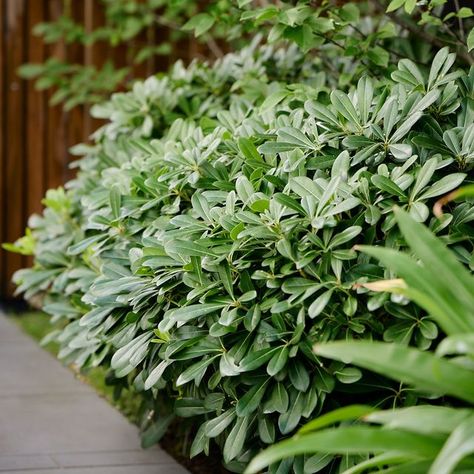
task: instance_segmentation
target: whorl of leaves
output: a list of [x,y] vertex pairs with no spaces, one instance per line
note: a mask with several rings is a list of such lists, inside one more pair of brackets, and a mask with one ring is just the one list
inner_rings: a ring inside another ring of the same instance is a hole
[[[464,264],[471,264],[474,210],[469,203],[453,204],[440,219],[432,217],[431,208],[437,198],[471,179],[474,160],[474,68],[468,74],[453,68],[454,56],[442,49],[427,71],[404,59],[393,74],[380,82],[364,77],[348,91],[329,90],[321,73],[294,51],[251,48],[218,61],[213,67],[194,62],[187,70],[178,64],[168,76],[152,77],[94,111],[110,121],[96,133],[94,146],[77,146],[79,174],[67,189],[48,192],[45,213],[31,219],[32,233],[17,244],[26,252],[34,243],[35,267],[17,273],[18,288],[28,296],[46,292],[44,309],[63,324],[51,336],[61,344],[60,357],[79,366],[109,365],[116,379],[140,392],[148,408],[144,415],[144,445],[155,442],[172,416],[191,417],[196,434],[190,453],[208,452],[210,440],[220,445],[226,466],[239,473],[259,447],[294,431],[303,420],[337,404],[346,391],[379,400],[394,397],[390,381],[371,379],[352,366],[318,359],[310,349],[315,342],[350,337],[414,343],[425,350],[438,335],[437,327],[427,316],[406,301],[368,292],[355,283],[392,276],[377,262],[352,250],[355,243],[404,247],[391,210],[397,204],[444,239]],[[313,459],[284,460],[279,472],[316,472],[322,465]]]

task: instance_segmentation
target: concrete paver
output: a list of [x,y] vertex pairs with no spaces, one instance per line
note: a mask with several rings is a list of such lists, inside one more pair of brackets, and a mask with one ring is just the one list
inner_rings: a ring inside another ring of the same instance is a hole
[[20,331],[18,327],[4,315],[0,314],[0,474],[131,474],[188,474],[187,470],[179,464],[158,446],[146,451],[140,448],[137,429],[116,410],[96,394],[94,390],[76,378],[74,374]]
[[[38,470],[22,470],[8,471],[8,474],[55,474],[59,473],[63,474],[182,474],[183,471],[181,466],[157,465],[139,465],[131,467],[127,466],[88,467],[80,468],[76,468],[61,470],[42,469]],[[5,474],[5,472],[0,471]]]
[[[25,395],[36,395],[53,393],[58,394],[90,393],[89,387],[77,381],[74,373],[61,365],[55,362],[51,355],[38,346],[33,344],[30,339],[12,342],[0,341],[0,373],[2,377],[0,388],[0,396],[4,396],[20,394]],[[3,326],[0,326],[1,331]]]

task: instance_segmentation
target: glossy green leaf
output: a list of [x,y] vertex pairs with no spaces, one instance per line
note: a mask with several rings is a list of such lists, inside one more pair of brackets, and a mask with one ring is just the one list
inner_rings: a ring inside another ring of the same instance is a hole
[[251,140],[247,138],[243,137],[241,137],[238,142],[239,148],[244,155],[248,160],[253,160],[258,162],[263,160],[262,159],[255,146]]
[[254,370],[264,364],[272,358],[275,353],[279,350],[278,346],[277,348],[258,350],[260,351],[251,352],[242,359],[239,365],[240,369],[245,372],[247,371]]
[[379,189],[392,195],[395,195],[404,198],[405,194],[402,189],[389,179],[381,175],[374,175],[371,179],[372,183]]
[[359,118],[357,113],[351,101],[347,95],[340,91],[333,91],[331,94],[331,101],[338,112],[348,121],[356,125],[359,125]]
[[392,410],[372,411],[364,415],[367,422],[382,424],[389,429],[401,429],[421,433],[431,434],[438,433],[448,434],[467,418],[473,415],[472,410],[438,406],[422,405]]
[[144,386],[145,390],[147,390],[154,386],[161,378],[163,374],[166,369],[172,362],[170,361],[163,360],[151,371],[149,375],[145,381]]
[[238,416],[242,417],[247,416],[256,411],[265,393],[269,380],[269,379],[260,384],[252,386],[239,400],[236,405],[236,412]]
[[318,355],[354,364],[396,380],[413,385],[419,389],[437,394],[448,394],[470,402],[474,402],[474,383],[470,377],[471,371],[450,361],[444,360],[436,356],[400,345],[376,342],[356,341],[344,341],[315,345],[315,351]]
[[207,368],[218,356],[216,355],[209,358],[205,358],[196,363],[192,365],[181,373],[176,382],[176,385],[179,386],[183,385],[193,380],[201,380]]
[[275,375],[284,368],[288,360],[289,352],[288,348],[286,346],[282,346],[272,357],[269,362],[267,366],[267,371],[268,375],[273,376]]
[[271,464],[286,457],[307,453],[324,452],[334,454],[352,453],[357,454],[361,453],[370,454],[388,451],[395,451],[416,456],[435,456],[443,443],[439,438],[416,434],[399,430],[392,430],[382,431],[376,428],[364,427],[343,427],[345,428],[323,430],[287,440],[265,450],[254,458],[245,472],[249,474],[256,473]]
[[363,405],[350,405],[350,406],[337,409],[321,416],[311,421],[305,425],[299,430],[298,434],[304,434],[324,428],[339,422],[350,420],[356,420],[366,416],[375,411],[375,409],[369,406]]
[[309,386],[310,381],[309,374],[306,368],[302,362],[298,360],[296,360],[289,364],[289,377],[291,382],[296,389],[303,392],[306,392]]
[[200,36],[210,29],[213,25],[215,21],[213,17],[206,13],[199,13],[191,18],[182,28],[185,30],[194,30],[196,37]]
[[290,397],[290,401],[288,407],[286,411],[280,414],[278,421],[278,425],[280,430],[282,434],[287,434],[294,430],[298,425],[301,419],[305,406],[305,400],[303,392],[299,391],[293,393]]
[[213,313],[225,306],[225,304],[219,303],[211,303],[207,304],[199,304],[186,306],[172,310],[171,310],[166,314],[170,317],[175,321],[183,322],[187,322],[191,320],[208,314]]
[[223,452],[225,462],[228,462],[235,458],[242,449],[247,435],[247,431],[249,427],[249,417],[238,417],[232,429],[226,439]]
[[201,244],[197,242],[192,242],[186,241],[174,240],[166,243],[165,247],[166,253],[173,257],[174,255],[185,256],[205,257],[209,256],[213,257],[218,256],[207,248]]
[[112,212],[114,219],[118,219],[120,216],[121,200],[121,196],[120,191],[117,186],[113,186],[110,191],[110,204]]
[[474,453],[474,416],[472,415],[459,424],[452,432],[444,445],[431,466],[428,474],[449,473],[453,472],[458,464],[466,457]]
[[467,38],[467,46],[469,53],[473,48],[474,50],[474,28],[471,28],[471,30]]
[[213,419],[208,421],[205,423],[204,432],[207,437],[213,438],[221,434],[234,420],[236,415],[234,409],[230,409]]

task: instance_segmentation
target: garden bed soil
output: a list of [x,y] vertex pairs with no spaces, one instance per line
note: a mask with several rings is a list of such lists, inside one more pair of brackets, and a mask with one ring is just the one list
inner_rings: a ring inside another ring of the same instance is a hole
[[171,427],[160,442],[161,447],[178,462],[189,470],[193,474],[232,474],[228,470],[223,467],[221,462],[222,456],[216,448],[211,450],[209,456],[202,454],[198,455],[191,459],[187,455],[183,454],[183,441],[182,436],[177,435],[177,430],[175,430]]

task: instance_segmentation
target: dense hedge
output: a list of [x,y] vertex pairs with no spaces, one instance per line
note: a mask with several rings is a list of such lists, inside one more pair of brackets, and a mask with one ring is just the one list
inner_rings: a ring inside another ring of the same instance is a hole
[[[304,419],[338,405],[347,395],[388,403],[414,403],[413,394],[401,392],[390,382],[338,362],[325,362],[310,351],[314,342],[350,337],[414,343],[425,350],[438,335],[437,326],[417,308],[400,298],[371,293],[355,284],[371,278],[390,276],[382,265],[351,249],[355,243],[404,247],[391,210],[395,204],[408,210],[417,221],[424,222],[448,243],[461,261],[469,265],[473,242],[465,228],[474,218],[474,211],[468,203],[454,204],[441,219],[431,218],[429,210],[436,199],[464,182],[474,160],[474,68],[468,74],[453,67],[455,57],[445,49],[438,52],[429,71],[403,59],[394,72],[381,80],[364,77],[347,91],[333,90],[315,60],[304,58],[295,50],[253,46],[237,54],[229,54],[212,66],[196,62],[187,68],[178,63],[169,74],[137,83],[130,93],[115,94],[109,103],[94,109],[94,114],[109,121],[96,132],[93,146],[77,146],[79,175],[62,190],[48,192],[44,215],[31,218],[31,233],[17,244],[22,252],[34,248],[35,267],[18,272],[16,280],[27,298],[46,292],[44,308],[60,326],[51,336],[61,344],[60,357],[81,367],[109,364],[118,385],[131,384],[144,400],[143,426],[145,446],[156,441],[174,416],[191,418],[196,433],[190,455],[208,451],[211,439],[221,447],[226,465],[238,473],[261,446],[293,432]],[[284,461],[278,472],[303,472],[304,458]],[[316,472],[324,461],[306,458],[305,472]]]

